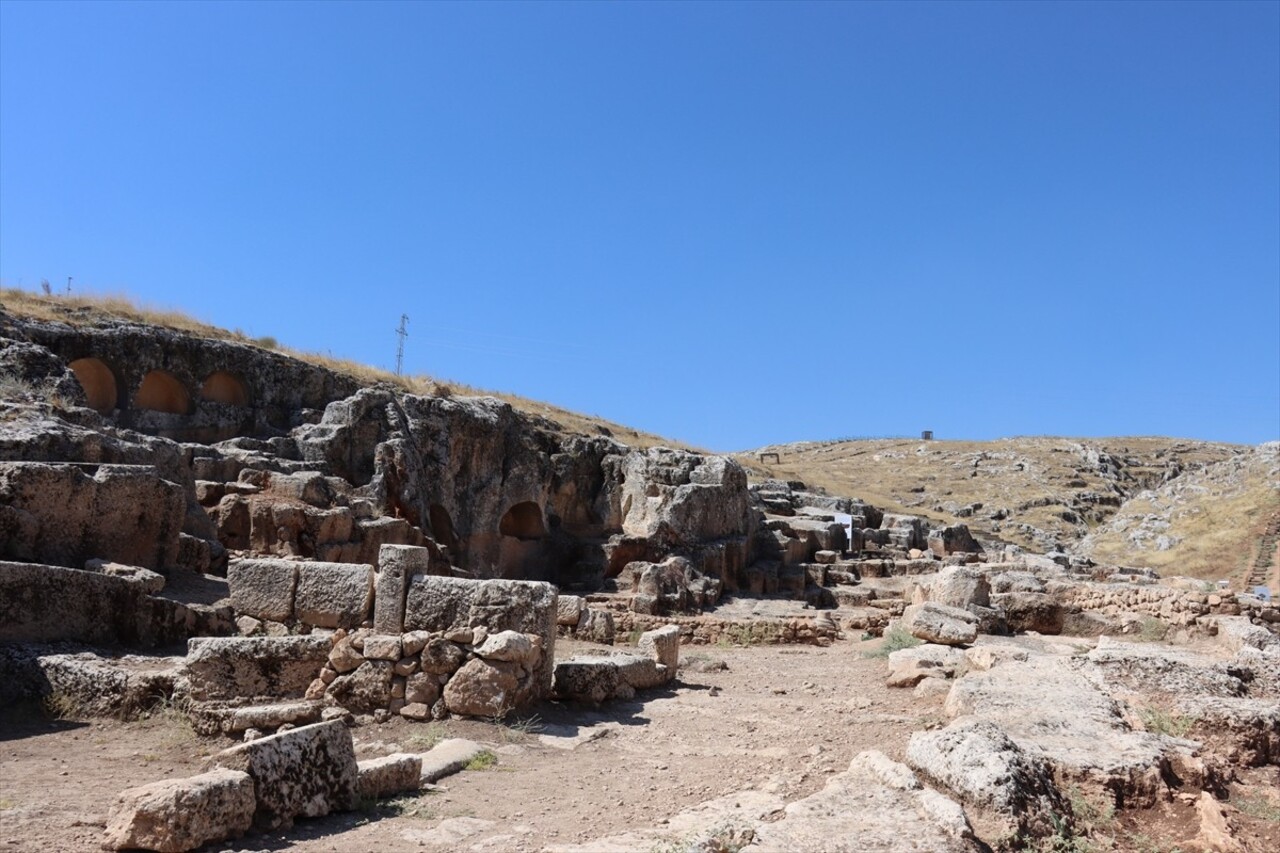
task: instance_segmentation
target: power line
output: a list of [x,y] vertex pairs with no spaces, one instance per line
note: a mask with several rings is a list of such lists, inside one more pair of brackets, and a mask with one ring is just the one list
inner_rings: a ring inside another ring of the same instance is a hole
[[402,368],[405,338],[408,336],[407,325],[409,318],[407,314],[402,314],[399,328],[397,329],[398,341],[395,375],[400,377],[402,373]]

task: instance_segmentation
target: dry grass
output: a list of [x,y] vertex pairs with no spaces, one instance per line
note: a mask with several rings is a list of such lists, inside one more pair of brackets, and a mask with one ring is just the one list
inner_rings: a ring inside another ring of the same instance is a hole
[[45,296],[16,288],[0,288],[0,308],[16,316],[49,322],[60,322],[75,326],[92,326],[121,321],[158,325],[209,339],[239,343],[276,351],[353,378],[362,385],[389,384],[410,393],[439,396],[491,396],[506,402],[522,412],[547,419],[564,432],[590,436],[608,434],[625,444],[639,448],[664,446],[694,450],[698,449],[684,443],[634,429],[594,416],[582,414],[506,392],[489,391],[427,375],[397,376],[391,372],[350,360],[280,346],[274,337],[253,338],[238,330],[227,330],[202,321],[181,310],[141,303],[124,294],[80,294],[68,296]]
[[[1190,473],[1200,467],[1228,459],[1245,449],[1234,445],[1163,438],[1134,437],[1091,439],[1023,437],[984,442],[901,439],[848,440],[780,445],[734,455],[754,477],[798,480],[832,494],[856,497],[892,512],[905,512],[945,523],[966,523],[979,535],[1036,549],[1036,540],[1019,525],[1030,525],[1070,542],[1098,527],[1115,513],[1116,507],[1078,502],[1082,494],[1114,495],[1117,484],[1125,497],[1158,485],[1169,467],[1175,463]],[[1124,474],[1119,482],[1103,475],[1097,460],[1086,454],[1085,445],[1120,460]],[[778,464],[760,463],[760,452],[778,452]],[[1217,549],[1220,543],[1208,542],[1205,549]],[[1001,510],[1007,519],[992,518]],[[982,505],[970,513],[964,508]]]

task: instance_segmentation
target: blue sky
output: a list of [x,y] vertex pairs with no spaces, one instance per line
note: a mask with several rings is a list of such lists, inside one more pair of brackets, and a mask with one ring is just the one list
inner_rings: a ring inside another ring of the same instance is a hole
[[40,280],[132,296],[293,346],[392,367],[400,313],[411,316],[405,370],[521,394],[724,451],[793,440],[935,431],[939,437],[1159,434],[1248,442],[1280,439],[1280,3],[846,4],[33,3],[0,1],[0,280],[34,290]]

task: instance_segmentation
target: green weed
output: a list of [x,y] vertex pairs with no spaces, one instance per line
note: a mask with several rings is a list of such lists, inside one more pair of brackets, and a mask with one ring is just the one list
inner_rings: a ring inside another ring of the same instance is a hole
[[901,626],[896,626],[883,633],[883,641],[877,649],[864,653],[865,658],[886,658],[894,651],[918,646],[923,643],[920,639],[913,636]]

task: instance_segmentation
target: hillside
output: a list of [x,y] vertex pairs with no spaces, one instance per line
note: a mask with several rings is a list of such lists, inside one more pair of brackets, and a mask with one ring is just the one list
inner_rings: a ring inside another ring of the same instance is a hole
[[121,322],[152,324],[209,339],[248,344],[283,353],[350,377],[365,386],[387,383],[409,392],[442,396],[491,396],[509,403],[517,410],[547,419],[567,433],[586,435],[609,435],[630,446],[641,448],[664,446],[686,449],[698,449],[680,441],[651,434],[620,424],[505,392],[485,390],[424,374],[398,376],[390,372],[352,361],[322,354],[295,350],[281,345],[273,336],[251,337],[239,330],[228,330],[204,322],[180,310],[144,305],[125,295],[115,294],[104,295],[44,296],[16,288],[0,288],[0,310],[22,318],[67,324],[74,327],[106,325]]
[[[948,522],[965,522],[981,536],[1041,551],[1078,549],[1098,560],[1205,577],[1241,576],[1252,559],[1263,525],[1280,506],[1274,444],[1259,448],[1210,442],[1152,437],[1088,439],[1024,437],[985,442],[898,440],[859,440],[776,445],[734,455],[757,478],[799,480],[830,493],[858,497],[875,504]],[[761,454],[778,453],[778,462],[761,463]]]
[[[890,510],[922,515],[944,523],[966,522],[979,536],[1040,551],[1073,550],[1100,561],[1210,578],[1243,577],[1254,563],[1265,526],[1280,510],[1275,444],[1259,448],[1202,441],[1153,437],[1087,439],[1021,437],[991,441],[851,440],[774,445],[732,455],[757,479],[799,480],[831,494],[856,497]],[[424,375],[403,376],[324,355],[289,350],[270,337],[257,338],[204,323],[180,311],[147,307],[121,296],[46,296],[5,288],[0,291],[0,310],[16,317],[76,327],[101,327],[122,322],[152,324],[208,339],[246,344],[280,352],[349,377],[365,387],[383,383],[423,395],[495,396],[520,411],[543,418],[566,435],[608,435],[636,448],[663,446],[694,450],[687,444],[513,394],[486,391]],[[777,461],[761,462],[762,454],[777,454]]]

